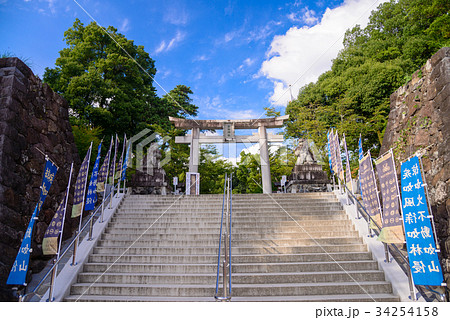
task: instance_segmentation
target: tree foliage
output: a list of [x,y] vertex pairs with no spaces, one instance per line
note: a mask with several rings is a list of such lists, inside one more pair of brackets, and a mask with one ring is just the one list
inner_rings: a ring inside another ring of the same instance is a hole
[[358,25],[346,32],[344,40],[344,48],[333,61],[331,70],[321,75],[317,82],[308,84],[301,89],[297,98],[287,106],[286,113],[290,115],[285,134],[291,137],[312,139],[321,152],[325,155],[326,133],[331,128],[336,128],[340,134],[345,133],[349,150],[353,157],[357,158],[357,146],[359,135],[362,134],[364,150],[372,147],[372,154],[377,154],[381,144],[389,113],[389,96],[409,79],[411,74],[423,65],[429,57],[442,47],[450,45],[450,22],[448,14],[450,3],[444,0],[392,0],[381,5],[372,13],[367,27],[363,29]]
[[52,88],[66,99],[74,112],[74,116],[87,122],[89,126],[103,129],[103,134],[108,136],[115,133],[133,135],[145,128],[151,128],[151,125],[157,124],[167,128],[171,125],[168,120],[169,115],[181,117],[197,114],[197,107],[191,104],[189,96],[192,92],[187,86],[179,85],[161,99],[156,94],[156,90],[153,84],[153,79],[156,73],[155,63],[142,46],[135,45],[133,40],[128,40],[112,26],[105,29],[93,22],[85,26],[77,18],[72,26],[64,34],[64,39],[68,47],[61,50],[55,64],[55,68],[46,68],[44,79]]
[[[243,151],[240,155],[240,160],[237,164],[237,168],[235,168],[235,175],[236,179],[233,181],[234,191],[237,193],[262,193],[262,179],[260,169],[260,154],[252,154]],[[269,155],[271,174],[272,186],[272,190],[276,190],[275,183],[280,181],[283,175],[289,176],[291,173],[295,163],[296,158],[291,149],[284,147],[282,147],[274,151],[271,151]]]

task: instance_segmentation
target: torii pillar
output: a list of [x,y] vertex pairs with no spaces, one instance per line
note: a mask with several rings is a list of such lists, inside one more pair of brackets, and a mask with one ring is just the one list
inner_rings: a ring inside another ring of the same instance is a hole
[[[192,129],[192,134],[184,136],[177,136],[174,142],[179,143],[190,144],[190,149],[189,172],[198,172],[200,144],[203,143],[209,144],[226,143],[234,142],[235,143],[259,143],[260,151],[261,170],[263,189],[263,193],[272,193],[272,189],[268,142],[283,142],[284,140],[282,135],[267,134],[267,128],[280,128],[289,117],[289,115],[279,117],[260,119],[238,120],[198,120],[169,117],[169,120],[174,124],[176,128],[185,129]],[[235,136],[234,129],[258,129],[258,134]],[[200,130],[224,130],[224,134],[222,137],[218,136],[212,136],[200,135]]]

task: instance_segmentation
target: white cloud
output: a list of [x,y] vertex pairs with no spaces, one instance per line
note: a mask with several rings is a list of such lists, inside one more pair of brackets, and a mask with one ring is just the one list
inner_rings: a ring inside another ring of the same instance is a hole
[[310,10],[307,8],[306,7],[305,12],[302,18],[302,19],[306,24],[310,25],[315,24],[318,20],[318,19],[314,10]]
[[169,51],[175,47],[186,38],[186,33],[179,31],[178,30],[174,38],[167,42],[164,39],[160,44],[155,51],[156,54]]
[[165,14],[164,15],[163,20],[168,23],[179,26],[183,26],[187,24],[189,20],[189,15],[184,8],[181,9],[172,5],[170,7],[165,10]]
[[252,109],[240,110],[226,110],[225,108],[224,112],[225,110],[224,114],[226,115],[226,119],[236,120],[237,119],[254,119],[259,117],[259,114],[253,110]]
[[[239,107],[235,107],[236,103],[232,97],[223,101],[221,97],[217,95],[218,96],[212,97],[195,97],[194,102],[199,108],[201,111],[201,116],[206,118],[217,119],[228,119],[232,120],[239,119],[254,119],[259,117],[261,115],[253,109],[239,109]],[[230,106],[235,106],[231,109]]]
[[244,64],[247,66],[250,66],[254,64],[256,60],[254,59],[248,58],[244,60]]
[[[260,74],[273,81],[273,91],[269,100],[275,105],[286,105],[290,99],[289,85],[292,85],[292,93],[295,98],[300,88],[308,83],[316,81],[319,75],[330,69],[332,61],[343,47],[342,41],[346,30],[357,24],[366,27],[371,11],[386,0],[345,0],[342,6],[332,9],[327,8],[319,23],[311,27],[305,26],[301,28],[295,27],[290,28],[284,35],[275,36],[271,44],[267,59],[261,66]],[[304,13],[303,18],[313,20],[315,15],[311,12],[308,15]]]
[[126,18],[122,21],[120,28],[119,27],[119,32],[126,32],[130,29],[129,20],[130,19]]
[[210,59],[208,56],[204,55],[199,55],[201,56],[196,56],[193,60],[193,62],[202,61],[206,61]]

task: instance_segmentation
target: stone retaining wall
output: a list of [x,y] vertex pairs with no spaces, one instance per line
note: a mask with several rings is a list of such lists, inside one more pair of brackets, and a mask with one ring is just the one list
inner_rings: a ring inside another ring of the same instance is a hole
[[[432,211],[435,218],[437,233],[442,252],[442,264],[445,274],[446,282],[450,287],[450,228],[449,223],[450,201],[449,197],[450,189],[450,47],[441,49],[427,61],[424,66],[413,74],[412,80],[392,94],[390,98],[390,114],[381,149],[381,154],[393,148],[396,159],[402,161],[418,152],[422,155],[423,166],[428,187]],[[399,165],[396,170],[400,170]]]
[[[45,159],[39,150],[47,154],[59,167],[57,174],[43,207],[33,233],[33,250],[30,271],[39,272],[45,265],[48,258],[42,256],[41,242],[46,229],[54,214],[66,188],[70,170],[70,164],[74,161],[74,169],[77,173],[80,161],[69,121],[67,102],[57,94],[53,92],[47,84],[42,83],[22,61],[17,58],[1,58],[0,63],[0,253],[0,301],[12,300],[11,291],[6,281],[30,218],[39,196]],[[76,222],[68,218],[65,230],[70,230]]]

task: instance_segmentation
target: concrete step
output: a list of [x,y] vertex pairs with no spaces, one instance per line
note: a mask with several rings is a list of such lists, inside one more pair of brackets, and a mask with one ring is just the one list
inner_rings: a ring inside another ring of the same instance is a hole
[[[368,260],[372,261],[372,255],[368,252],[344,252],[340,253],[335,253],[289,254],[264,254],[242,255],[232,255],[232,264],[247,263],[263,263],[302,262],[306,263],[317,262],[351,261],[356,265],[361,261]],[[89,262],[96,263],[134,263],[138,264],[145,263],[165,263],[169,264],[178,263],[217,263],[217,252],[216,254],[190,255],[133,255],[127,254],[122,256],[115,254],[92,254],[89,259]]]
[[[359,244],[328,245],[314,246],[310,245],[293,247],[291,246],[285,246],[273,247],[268,245],[261,247],[232,247],[232,255],[272,254],[282,254],[321,253],[354,252],[367,252],[367,244],[357,243]],[[169,254],[178,255],[182,254],[187,255],[199,254],[197,255],[210,254],[218,254],[218,247],[217,246],[185,247],[187,246],[175,247],[136,247],[134,246],[129,248],[119,247],[97,247],[93,249],[93,254],[127,254],[150,255],[154,254],[158,255],[163,254]]]
[[[347,225],[352,225],[352,222],[345,216],[336,216],[340,219],[312,219],[292,220],[291,218],[279,221],[266,221],[264,222],[258,221],[258,228],[255,229],[255,219],[249,220],[245,223],[242,221],[233,221],[233,230],[248,230],[246,229],[258,230],[271,229],[275,228],[285,230],[289,230],[302,227],[305,228],[312,226],[325,226],[329,227]],[[215,228],[220,229],[220,224],[212,222],[206,222],[200,221],[196,224],[189,224],[176,221],[164,221],[158,220],[158,222],[153,225],[151,229],[162,229],[171,228],[169,229],[185,228],[190,230],[194,229]],[[141,222],[125,220],[110,222],[107,229],[116,228],[134,228],[149,229],[149,227],[153,222],[148,224]],[[250,226],[246,224],[250,222]]]
[[[356,230],[349,220],[342,220],[341,223],[334,225],[327,224],[323,225],[321,224],[317,225],[304,224],[300,226],[296,225],[291,227],[266,226],[265,228],[243,227],[234,226],[232,230],[233,234],[245,233],[246,234],[270,234],[274,233],[287,234],[296,233],[305,231],[312,232],[347,231],[345,230],[351,231]],[[198,234],[200,230],[205,233],[209,233],[218,234],[220,227],[191,228],[183,226],[162,228],[158,225],[151,228],[145,227],[114,227],[110,226],[105,229],[105,234],[140,234],[144,232],[148,234],[161,234],[165,233],[188,234]]]
[[[313,209],[319,207],[328,207],[326,208],[342,207],[340,203],[335,201],[307,201],[309,202],[301,201],[294,201],[287,203],[284,202],[280,203],[272,200],[266,201],[258,201],[253,201],[238,202],[234,201],[232,204],[232,208],[238,210],[244,210],[254,206],[261,207],[275,208],[304,207]],[[156,209],[160,210],[173,209],[197,209],[202,210],[210,208],[221,210],[222,208],[222,203],[217,202],[199,203],[192,202],[168,203],[137,202],[136,202],[123,202],[119,209]]]
[[[232,241],[251,240],[272,240],[314,238],[312,239],[345,237],[358,237],[358,232],[356,231],[345,230],[327,231],[305,231],[300,228],[299,227],[297,232],[283,233],[284,232],[275,233],[263,232],[243,233],[239,233],[235,231],[232,235]],[[155,240],[159,241],[166,240],[192,240],[207,241],[212,240],[218,241],[219,237],[219,230],[214,233],[208,233],[204,232],[198,233],[185,233],[179,232],[169,234],[150,232],[140,233],[125,233],[117,234],[106,233],[101,236],[102,240],[134,241],[138,238],[141,240]]]
[[[313,239],[309,238],[283,239],[270,239],[248,240],[233,240],[232,246],[238,248],[248,246],[254,247],[271,246],[276,248],[286,246],[300,246],[317,245],[350,244],[357,244],[362,243],[362,239],[358,237],[333,237],[313,238]],[[190,246],[188,247],[218,246],[218,239],[192,240],[188,239],[160,240],[145,240],[143,236],[134,240],[98,240],[98,247],[127,247],[131,246],[136,247],[141,247],[145,246],[150,248],[157,247],[177,247]]]
[[[358,283],[353,282],[319,283],[271,283],[270,285],[264,284],[234,284],[232,288],[234,296],[298,296],[317,295],[360,294],[387,293],[392,293],[392,288],[389,282],[383,281],[362,281]],[[138,283],[134,284],[98,283],[93,283],[77,283],[72,286],[71,295],[92,294],[100,295],[141,296],[179,296],[188,297],[195,296],[212,297],[215,292],[215,284],[186,284],[182,283],[170,284],[152,284]]]
[[[392,294],[372,294],[350,294],[328,295],[287,296],[246,297],[237,297],[233,296],[231,300],[233,302],[399,302],[400,298]],[[156,302],[215,302],[214,298],[210,297],[186,297],[136,296],[111,296],[101,295],[103,296],[89,295],[71,295],[65,298],[65,301],[72,302]]]
[[[241,214],[263,213],[270,212],[284,212],[284,211],[301,213],[314,212],[343,211],[343,208],[339,205],[306,206],[301,204],[297,205],[287,205],[279,206],[275,204],[274,205],[256,206],[249,205],[240,207],[233,206],[232,211]],[[120,213],[132,213],[136,212],[141,213],[151,213],[155,214],[168,213],[199,214],[208,214],[212,215],[217,214],[221,214],[222,210],[222,205],[214,206],[212,205],[202,206],[198,208],[189,206],[177,207],[173,206],[165,208],[165,207],[142,206],[142,205],[135,204],[133,205],[125,205],[120,208]]]
[[[279,284],[287,284],[295,282],[299,283],[310,282],[339,282],[384,281],[384,273],[380,271],[372,271],[344,272],[288,272],[264,274],[265,273],[246,273],[242,274],[238,273],[233,274],[232,282],[232,286],[243,284],[268,284],[272,283]],[[92,271],[90,272],[84,272],[79,275],[78,281],[82,283],[90,283],[103,284],[112,283],[128,285],[129,284],[175,284],[180,283],[198,285],[208,285],[215,282],[217,273],[213,272],[203,274],[199,273],[159,273],[154,274],[150,273],[121,273],[109,272],[105,273]]]
[[[231,301],[236,302],[400,302],[400,298],[392,294],[385,293],[377,294],[373,293],[369,294],[348,294],[342,293],[338,295],[317,295],[295,296],[277,296],[255,297],[233,297]],[[116,301],[114,300],[107,300],[110,301]]]
[[[359,261],[355,263],[351,261],[327,262],[291,262],[269,263],[232,263],[233,282],[235,277],[248,273],[293,273],[330,272],[361,271],[359,272],[372,271],[377,271],[378,266],[376,262],[371,260],[367,261]],[[124,274],[133,273],[163,273],[194,274],[217,273],[217,261],[210,261],[213,263],[174,263],[170,264],[166,263],[161,264],[151,263],[95,263],[89,262],[84,265],[84,272],[89,272],[100,273],[104,272],[109,273],[120,273]]]
[[[215,224],[215,226],[220,226],[220,217],[215,218],[189,217],[180,215],[176,216],[163,216],[158,219],[158,217],[155,218],[144,215],[138,216],[133,216],[119,215],[111,218],[111,222],[135,223],[138,222],[149,224],[158,223],[177,223],[208,224]],[[273,223],[273,224],[286,221],[318,220],[347,220],[348,218],[343,212],[336,212],[335,214],[321,215],[300,215],[290,214],[275,216],[235,217],[232,218],[233,224],[240,225],[243,223]]]

